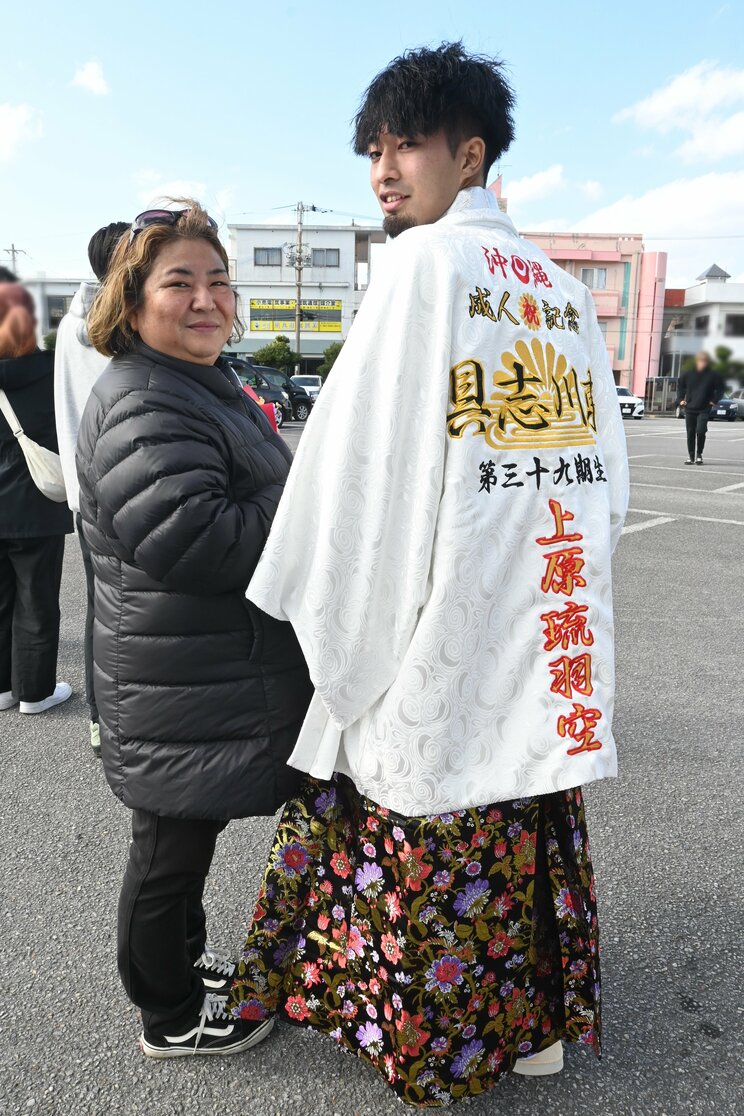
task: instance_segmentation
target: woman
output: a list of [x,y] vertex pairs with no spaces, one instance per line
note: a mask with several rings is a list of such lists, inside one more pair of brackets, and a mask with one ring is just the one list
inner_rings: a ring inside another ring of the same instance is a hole
[[213,221],[196,202],[186,200],[176,209],[141,213],[117,249],[87,322],[92,345],[113,359],[97,383],[84,412],[78,442],[80,508],[95,575],[94,674],[104,768],[113,791],[132,811],[132,845],[119,904],[118,962],[125,989],[143,1013],[142,1051],[151,1057],[235,1053],[263,1039],[271,1026],[231,1020],[223,1012],[231,964],[207,949],[202,895],[218,835],[231,818],[273,813],[294,787],[286,763],[311,694],[305,664],[290,626],[270,619],[244,600],[245,585],[261,553],[290,467],[291,455],[219,356],[225,343],[242,331],[224,249]]
[[[72,517],[66,504],[53,502],[36,489],[21,449],[4,416],[0,412],[0,711],[19,705],[21,714],[40,714],[67,700],[73,692],[67,682],[56,682],[60,619],[59,601],[65,535],[72,532]],[[0,389],[5,391],[21,426],[30,438],[56,453],[58,448],[55,426],[53,372],[54,353],[37,349],[33,300],[26,290],[17,284],[0,283]]]

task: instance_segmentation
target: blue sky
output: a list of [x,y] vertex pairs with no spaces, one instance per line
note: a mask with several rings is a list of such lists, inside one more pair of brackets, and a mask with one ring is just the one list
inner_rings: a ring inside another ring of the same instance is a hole
[[119,5],[75,1],[65,7],[42,0],[34,5],[6,5],[2,22],[3,62],[0,72],[0,262],[12,242],[28,254],[18,258],[22,274],[87,275],[86,244],[92,231],[113,219],[130,219],[168,186],[192,189],[222,221],[277,219],[274,209],[301,200],[345,214],[377,216],[364,162],[349,152],[350,120],[365,85],[390,59],[407,47],[461,37],[470,49],[503,57],[517,93],[517,139],[503,161],[504,192],[518,228],[644,233],[648,247],[669,251],[669,285],[689,285],[713,260],[744,282],[744,3],[644,3],[628,0],[620,6],[580,2],[507,4],[492,0],[410,2],[406,4],[181,1],[176,6],[135,0]]

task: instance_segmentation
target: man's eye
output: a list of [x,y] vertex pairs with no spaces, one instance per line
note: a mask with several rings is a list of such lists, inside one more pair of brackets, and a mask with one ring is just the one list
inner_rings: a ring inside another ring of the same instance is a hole
[[399,148],[402,149],[411,148],[417,146],[416,142],[412,140],[404,140],[399,144]]
[[381,153],[378,151],[372,151],[368,152],[369,159],[374,162],[380,159]]

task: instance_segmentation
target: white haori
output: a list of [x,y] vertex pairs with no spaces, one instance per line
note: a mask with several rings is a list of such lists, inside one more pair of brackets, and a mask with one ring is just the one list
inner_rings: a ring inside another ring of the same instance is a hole
[[518,234],[489,190],[468,189],[437,224],[408,230],[386,248],[352,330],[308,422],[266,548],[246,595],[263,610],[294,625],[317,689],[290,764],[323,780],[342,770],[376,803],[412,817],[561,790],[617,773],[613,730],[614,666],[611,559],[627,510],[628,476],[624,432],[607,352],[589,291]]

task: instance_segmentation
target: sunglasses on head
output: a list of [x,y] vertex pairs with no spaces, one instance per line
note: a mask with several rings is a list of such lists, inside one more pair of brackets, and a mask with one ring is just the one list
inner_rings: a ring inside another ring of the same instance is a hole
[[[185,215],[189,213],[189,209],[176,211],[161,209],[155,209],[141,212],[134,220],[131,226],[129,241],[130,245],[138,233],[152,225],[160,224],[175,225]],[[207,223],[215,230],[219,229],[217,223],[211,216],[207,215]]]

